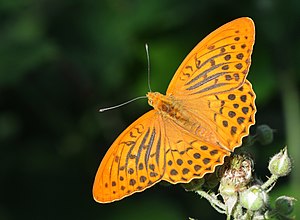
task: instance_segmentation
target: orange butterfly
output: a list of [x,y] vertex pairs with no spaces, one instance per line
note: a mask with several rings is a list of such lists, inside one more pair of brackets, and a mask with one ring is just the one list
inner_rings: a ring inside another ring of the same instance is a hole
[[147,94],[149,104],[155,108],[146,113],[129,126],[114,142],[103,159],[97,172],[93,188],[93,196],[97,202],[106,203],[115,201],[150,187],[163,179],[173,184],[190,182],[193,178],[202,178],[205,174],[214,172],[216,166],[223,164],[225,156],[229,156],[234,149],[242,144],[242,137],[249,135],[249,127],[255,123],[254,116],[256,112],[254,101],[256,96],[250,83],[246,78],[250,65],[255,32],[253,20],[245,17],[234,20],[222,26],[207,36],[192,50],[179,67],[170,83],[165,96],[155,91]]

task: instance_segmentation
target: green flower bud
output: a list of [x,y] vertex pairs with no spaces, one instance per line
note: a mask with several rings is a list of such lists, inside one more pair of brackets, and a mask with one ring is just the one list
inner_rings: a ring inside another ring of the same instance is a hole
[[257,139],[257,136],[255,135],[251,135],[247,136],[247,137],[243,139],[243,147],[248,147],[253,146]]
[[259,125],[256,130],[257,140],[261,145],[265,145],[270,144],[273,140],[273,131],[275,130],[271,129],[268,125]]
[[252,179],[252,174],[253,162],[248,156],[244,155],[233,155],[230,159],[229,163],[227,165],[222,178],[221,179],[219,188],[219,192],[223,199],[229,215],[233,210],[238,200],[239,196],[238,192],[244,191],[249,183]]
[[268,169],[270,170],[271,174],[276,175],[279,177],[288,175],[290,173],[291,169],[291,160],[288,155],[287,152],[287,147],[284,148],[284,149],[279,152],[279,153],[272,157],[269,163]]
[[201,189],[205,181],[205,179],[203,178],[199,178],[201,179],[194,179],[188,183],[181,184],[183,188],[187,191],[196,191]]
[[203,186],[204,188],[211,189],[215,188],[220,182],[220,178],[216,175],[218,173],[216,172],[208,174],[207,174],[204,176],[205,182]]
[[276,199],[275,204],[276,211],[282,215],[288,215],[292,213],[294,207],[294,203],[296,200],[296,199],[291,197],[285,196],[281,196]]
[[219,191],[221,196],[224,198],[224,197],[235,196],[237,193],[236,186],[231,183],[226,182],[222,181],[219,187]]
[[240,192],[240,204],[245,208],[252,211],[257,211],[263,208],[267,202],[268,201],[268,197],[266,192],[263,190],[262,190],[260,186],[255,185],[251,187],[244,191]]

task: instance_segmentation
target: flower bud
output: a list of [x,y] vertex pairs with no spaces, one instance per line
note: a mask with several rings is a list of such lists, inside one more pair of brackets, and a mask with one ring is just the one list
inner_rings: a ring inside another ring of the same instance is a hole
[[286,147],[277,154],[272,157],[269,163],[268,169],[270,170],[271,174],[276,175],[279,177],[288,175],[290,173],[291,169],[291,160],[288,155],[287,152],[287,147]]
[[257,140],[261,145],[265,145],[270,144],[273,140],[273,129],[272,129],[267,125],[259,125],[256,130]]
[[253,162],[248,156],[244,155],[233,155],[230,159],[229,163],[225,166],[228,167],[224,170],[223,175],[220,181],[219,192],[222,197],[227,208],[227,212],[230,214],[233,210],[238,200],[238,192],[245,190],[247,186],[252,179],[252,174]]
[[205,179],[203,178],[199,178],[201,179],[194,179],[188,183],[186,183],[182,184],[182,187],[187,191],[196,191],[201,189],[205,181]]
[[237,195],[237,191],[236,187],[232,184],[222,181],[219,187],[219,191],[221,196],[224,198],[224,197],[228,197]]
[[288,215],[292,213],[294,206],[295,198],[290,197],[286,196],[281,196],[276,199],[275,204],[276,211],[282,215]]
[[244,154],[238,154],[232,156],[229,165],[229,167],[225,170],[220,182],[221,184],[220,186],[224,185],[223,186],[230,191],[232,189],[229,189],[231,186],[235,188],[234,191],[236,192],[241,190],[252,180],[253,162],[251,158]]
[[252,211],[257,211],[264,207],[267,202],[268,198],[267,193],[263,190],[262,190],[260,186],[255,185],[251,187],[244,191],[240,192],[240,204],[245,208]]
[[217,173],[217,168],[216,171],[213,173],[207,174],[204,176],[205,182],[203,186],[204,187],[208,189],[213,189],[220,183],[220,179],[217,175],[218,171]]

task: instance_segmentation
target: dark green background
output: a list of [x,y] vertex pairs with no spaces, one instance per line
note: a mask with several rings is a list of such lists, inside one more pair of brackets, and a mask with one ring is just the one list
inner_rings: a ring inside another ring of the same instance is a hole
[[253,1],[193,0],[177,1],[165,0],[133,1],[111,0],[102,1],[90,0],[86,1],[72,0],[2,0],[0,4],[0,195],[0,219],[182,219],[192,217],[200,219],[226,218],[216,213],[206,200],[200,198],[193,193],[187,193],[179,186],[166,187],[159,184],[141,193],[136,194],[118,202],[103,205],[94,202],[91,191],[95,173],[102,158],[112,142],[123,129],[150,108],[145,100],[138,101],[119,109],[102,113],[97,112],[100,107],[107,107],[147,93],[147,65],[144,44],[148,42],[150,49],[152,90],[164,93],[176,69],[187,54],[202,38],[221,25],[238,17],[250,16],[256,24],[256,40],[249,77],[257,94],[257,124],[267,124],[276,130],[274,142],[266,147],[257,144],[250,149],[256,160],[255,168],[260,178],[265,181],[268,174],[267,166],[269,158],[287,144],[294,164],[293,173],[288,177],[282,178],[271,192],[272,196],[284,194],[300,198],[299,158],[300,140],[299,99],[300,27],[300,1],[258,0]]

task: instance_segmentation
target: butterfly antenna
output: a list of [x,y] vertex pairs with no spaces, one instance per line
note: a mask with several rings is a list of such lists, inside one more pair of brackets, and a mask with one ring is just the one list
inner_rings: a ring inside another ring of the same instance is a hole
[[[99,112],[103,112],[109,110],[115,109],[128,104],[139,99],[143,99],[148,97],[146,96],[140,96],[138,97],[137,97],[125,102],[118,105],[112,106],[111,107],[103,108],[99,109]],[[150,92],[152,92],[150,84],[150,60],[148,44],[146,42],[145,46],[147,59],[148,67],[148,87]]]
[[150,92],[152,92],[150,84],[150,57],[149,52],[148,45],[146,42],[145,46],[147,59],[148,67],[148,87]]
[[146,96],[139,96],[141,97],[137,97],[125,102],[118,105],[113,106],[105,108],[99,109],[99,112],[103,112],[108,110],[112,110],[113,109],[118,108],[125,105],[130,103],[139,99],[143,99],[148,97]]

